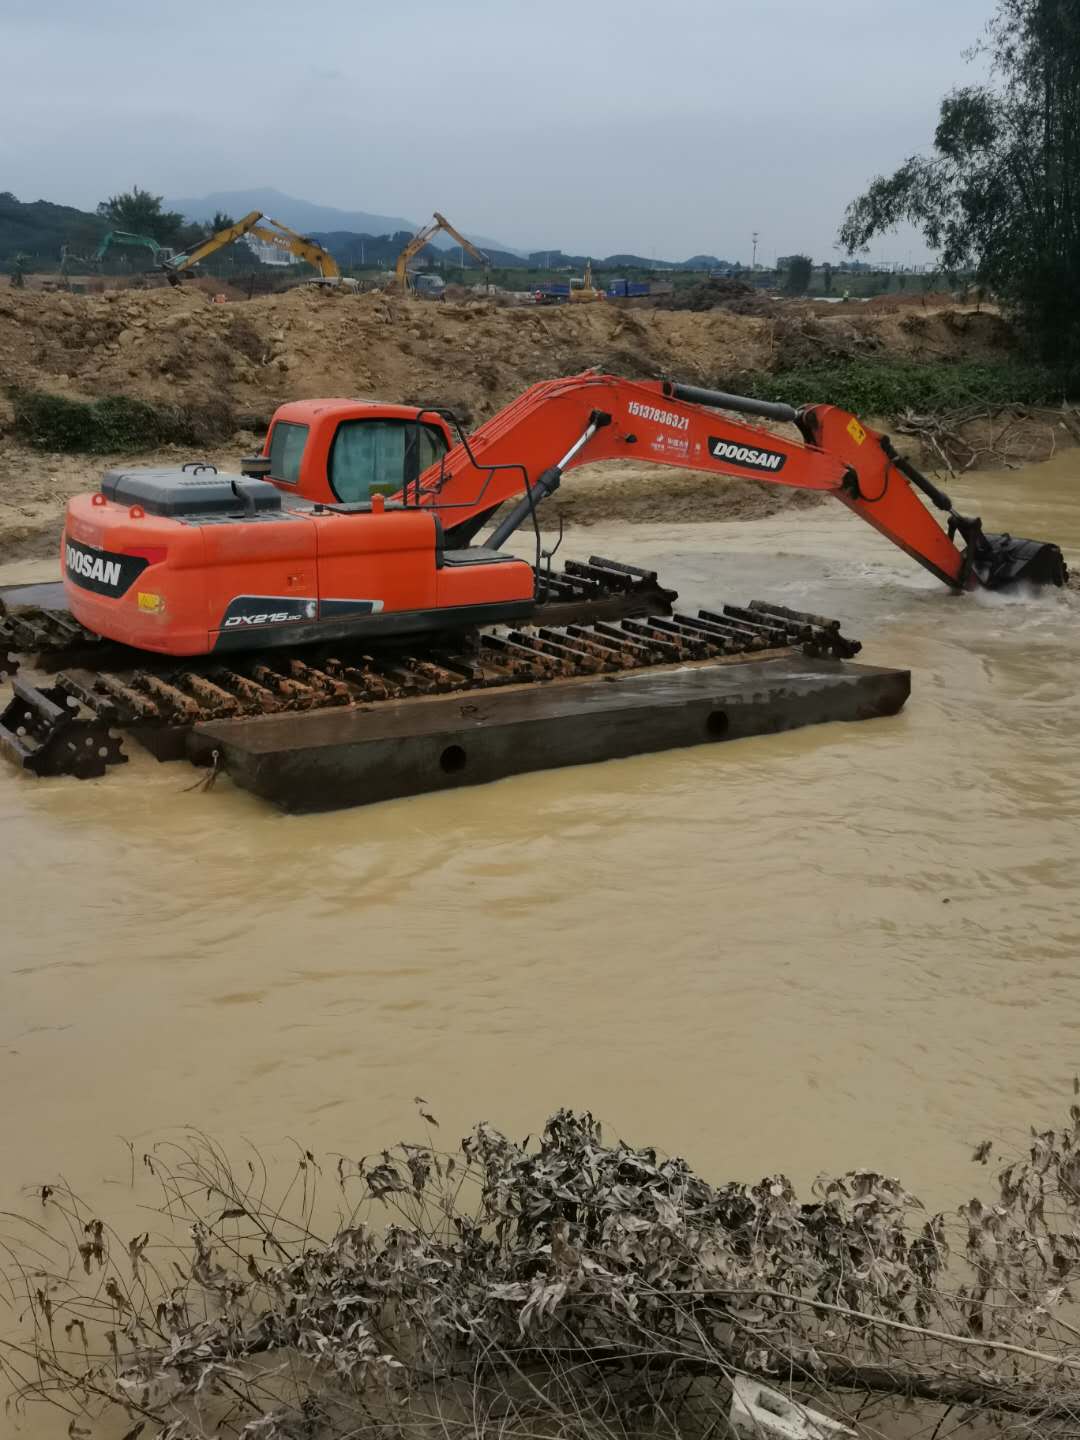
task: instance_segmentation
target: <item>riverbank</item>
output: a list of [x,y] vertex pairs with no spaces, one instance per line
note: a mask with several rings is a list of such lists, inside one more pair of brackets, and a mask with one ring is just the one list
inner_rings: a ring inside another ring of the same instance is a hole
[[[716,309],[706,312],[626,311],[609,305],[509,310],[477,301],[465,304],[403,302],[384,295],[328,295],[309,289],[219,306],[198,290],[116,291],[93,297],[0,291],[0,544],[7,559],[52,553],[68,497],[97,486],[102,470],[114,464],[179,464],[196,457],[229,469],[260,443],[272,410],[286,399],[343,393],[409,403],[450,405],[467,426],[476,426],[538,379],[594,368],[635,378],[667,377],[789,401],[840,404],[892,433],[928,468],[947,471],[1032,463],[1076,442],[1080,429],[1044,371],[1017,362],[1013,334],[997,312],[960,307],[816,314],[804,304],[778,301],[765,317]],[[548,511],[550,522],[591,525],[607,520],[704,522],[765,516],[815,503],[815,497],[773,486],[632,463],[575,470]]]

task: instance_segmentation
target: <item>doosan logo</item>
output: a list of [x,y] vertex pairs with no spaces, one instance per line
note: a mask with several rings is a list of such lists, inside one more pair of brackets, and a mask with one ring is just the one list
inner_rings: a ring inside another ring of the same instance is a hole
[[94,555],[79,549],[70,543],[66,544],[66,567],[69,573],[111,588],[119,587],[121,578],[121,563],[117,560],[108,560],[100,555]]
[[709,451],[712,458],[755,470],[775,473],[780,471],[786,462],[787,456],[781,452],[747,446],[718,437],[709,437]]

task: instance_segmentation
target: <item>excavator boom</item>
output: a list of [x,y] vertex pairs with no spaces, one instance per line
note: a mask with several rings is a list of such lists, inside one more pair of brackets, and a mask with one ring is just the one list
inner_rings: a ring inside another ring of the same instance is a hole
[[434,212],[435,219],[438,223],[438,227],[444,231],[474,259],[482,266],[488,266],[488,257],[473,244],[444,217],[438,212]]
[[435,210],[433,220],[425,225],[413,235],[398,256],[395,268],[395,286],[403,295],[410,290],[409,264],[437,233],[444,231],[449,235],[482,266],[487,267],[489,259],[464,236],[439,212]]
[[[689,386],[587,373],[575,377],[537,384],[459,444],[417,481],[417,501],[437,508],[447,532],[460,544],[471,539],[502,502],[517,498],[518,524],[531,515],[542,498],[556,489],[563,473],[575,466],[609,460],[636,460],[832,494],[954,590],[981,584],[992,587],[1021,578],[1063,584],[1066,569],[1057,546],[983,534],[980,521],[959,515],[946,495],[895,452],[888,438],[863,426],[854,416],[832,405],[794,407]],[[790,437],[732,417],[736,413],[793,425],[799,433]],[[944,530],[920,498],[920,491],[949,516]]]
[[[257,212],[249,212],[240,221],[217,232],[194,248],[163,263],[167,274],[174,280],[205,258],[250,233],[266,243],[270,243],[311,264],[324,280],[334,281],[340,279],[340,269],[331,255],[315,242],[295,232],[281,222]],[[271,230],[261,225],[263,221],[277,229]]]

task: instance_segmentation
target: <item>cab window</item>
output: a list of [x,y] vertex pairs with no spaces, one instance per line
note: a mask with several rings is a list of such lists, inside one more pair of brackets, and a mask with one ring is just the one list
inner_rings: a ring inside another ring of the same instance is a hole
[[270,467],[269,474],[273,479],[294,485],[299,482],[301,461],[308,435],[308,425],[280,421],[275,423],[271,432],[269,453]]
[[342,422],[336,433],[329,458],[329,482],[334,495],[344,503],[365,502],[373,493],[394,494],[413,481],[446,451],[445,438],[436,428],[411,421],[392,419],[360,419]]

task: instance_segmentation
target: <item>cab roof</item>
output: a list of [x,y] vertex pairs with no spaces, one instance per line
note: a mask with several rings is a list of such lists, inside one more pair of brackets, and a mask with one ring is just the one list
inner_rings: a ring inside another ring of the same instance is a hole
[[277,408],[272,423],[282,420],[289,423],[313,426],[317,423],[336,422],[351,418],[377,418],[415,420],[420,412],[418,407],[349,398],[340,397],[290,401]]

